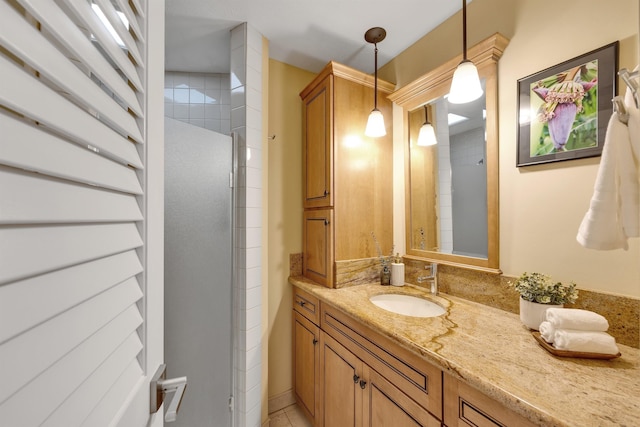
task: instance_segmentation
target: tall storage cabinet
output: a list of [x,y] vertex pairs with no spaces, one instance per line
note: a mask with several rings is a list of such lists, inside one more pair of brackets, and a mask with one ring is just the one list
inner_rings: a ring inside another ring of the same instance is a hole
[[388,135],[378,138],[365,137],[364,132],[368,116],[374,105],[374,80],[372,76],[331,61],[300,94],[303,104],[303,203],[305,211],[303,224],[303,275],[327,287],[336,287],[335,274],[335,261],[378,257],[378,252],[372,236],[373,232],[385,256],[392,250],[392,197],[392,103],[386,98],[395,87],[390,83],[378,79],[378,108],[384,116]]

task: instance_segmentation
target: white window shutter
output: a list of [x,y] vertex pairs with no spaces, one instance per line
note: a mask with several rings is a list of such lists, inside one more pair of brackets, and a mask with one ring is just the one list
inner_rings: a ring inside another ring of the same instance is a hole
[[[140,0],[0,0],[0,424],[10,426],[74,426],[79,425],[98,426],[116,423],[125,401],[149,370],[144,366],[145,281],[145,118],[145,11]],[[125,47],[119,45],[92,8],[92,2],[101,9]],[[124,15],[130,23],[126,26],[119,17]]]

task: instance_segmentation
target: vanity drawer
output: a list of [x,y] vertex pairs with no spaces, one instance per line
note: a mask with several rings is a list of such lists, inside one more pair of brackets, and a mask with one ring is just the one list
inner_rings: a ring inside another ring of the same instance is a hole
[[444,384],[444,424],[449,427],[535,427],[533,423],[477,390],[446,373],[443,378]]
[[293,288],[293,309],[312,322],[316,325],[319,325],[320,321],[320,306],[318,298],[295,286]]
[[323,304],[321,308],[321,329],[331,336],[400,390],[437,418],[442,420],[442,371],[438,368],[411,352],[401,347],[388,338],[374,331],[340,311]]

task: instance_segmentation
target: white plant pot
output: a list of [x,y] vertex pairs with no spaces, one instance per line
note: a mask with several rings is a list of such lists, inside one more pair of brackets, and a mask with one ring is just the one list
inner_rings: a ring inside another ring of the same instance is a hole
[[535,302],[531,302],[520,298],[520,319],[524,325],[533,330],[538,330],[541,323],[545,321],[546,311],[549,308],[562,308],[564,305],[542,304]]

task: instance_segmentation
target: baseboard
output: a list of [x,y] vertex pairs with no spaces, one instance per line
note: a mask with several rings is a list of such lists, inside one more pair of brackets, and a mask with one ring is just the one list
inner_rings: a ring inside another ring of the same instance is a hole
[[294,394],[292,389],[272,397],[268,399],[268,413],[270,414],[276,412],[289,406],[296,402]]

